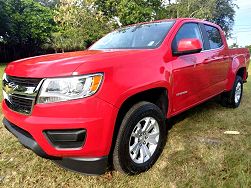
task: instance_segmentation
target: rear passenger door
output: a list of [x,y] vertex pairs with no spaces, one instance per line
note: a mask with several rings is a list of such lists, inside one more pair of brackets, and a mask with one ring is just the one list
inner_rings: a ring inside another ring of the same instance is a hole
[[226,83],[227,73],[229,69],[229,58],[226,54],[223,40],[220,31],[217,27],[210,25],[202,24],[203,26],[202,31],[203,29],[205,42],[208,44],[207,47],[203,53],[206,58],[204,64],[205,74],[208,78],[207,86],[209,87],[208,90],[213,93],[211,94],[216,94],[224,90]]

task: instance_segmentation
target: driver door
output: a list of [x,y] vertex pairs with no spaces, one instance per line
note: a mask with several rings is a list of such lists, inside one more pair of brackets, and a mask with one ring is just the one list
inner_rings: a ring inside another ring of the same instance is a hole
[[[202,75],[204,71],[203,70],[203,62],[205,61],[205,57],[203,55],[201,51],[200,53],[186,54],[188,55],[173,56],[174,60],[172,61],[173,73],[172,71],[173,79],[173,93],[172,91],[173,99],[173,107],[172,109],[173,113],[177,113],[186,109],[192,106],[200,101],[199,95],[205,87],[208,78],[204,75]],[[172,51],[178,50],[177,49],[178,42],[182,39],[186,39],[195,38],[200,40],[202,45],[203,45],[202,33],[198,23],[184,23],[180,28],[173,40],[172,45]]]

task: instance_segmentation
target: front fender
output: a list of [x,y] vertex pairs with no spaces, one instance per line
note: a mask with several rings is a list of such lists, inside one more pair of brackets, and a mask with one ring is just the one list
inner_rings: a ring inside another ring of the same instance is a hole
[[[128,90],[120,94],[119,98],[116,101],[114,105],[115,107],[120,108],[126,100],[137,94],[153,89],[161,88],[165,88],[167,91],[171,91],[170,88],[170,84],[168,82],[164,81],[160,81],[158,82],[151,83],[149,84],[145,84],[141,86],[137,87],[131,88]],[[172,97],[171,96],[171,92],[168,92],[168,98]]]

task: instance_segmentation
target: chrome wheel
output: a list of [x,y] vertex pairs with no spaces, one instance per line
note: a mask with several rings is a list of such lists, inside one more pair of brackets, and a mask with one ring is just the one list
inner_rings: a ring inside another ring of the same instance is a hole
[[236,86],[235,93],[235,102],[236,104],[239,103],[241,97],[242,91],[242,86],[240,82],[238,82]]
[[159,125],[155,118],[150,117],[146,117],[144,118],[138,122],[131,134],[129,142],[129,148],[130,156],[133,161],[138,164],[141,164],[149,160],[154,153],[158,145],[159,141],[159,133],[160,135],[159,129]]

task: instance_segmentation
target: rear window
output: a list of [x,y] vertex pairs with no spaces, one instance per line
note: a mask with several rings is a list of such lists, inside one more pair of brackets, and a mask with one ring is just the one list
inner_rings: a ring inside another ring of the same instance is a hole
[[205,25],[205,28],[208,36],[210,47],[210,49],[215,49],[220,48],[223,44],[220,32],[216,27],[210,26],[209,25]]

